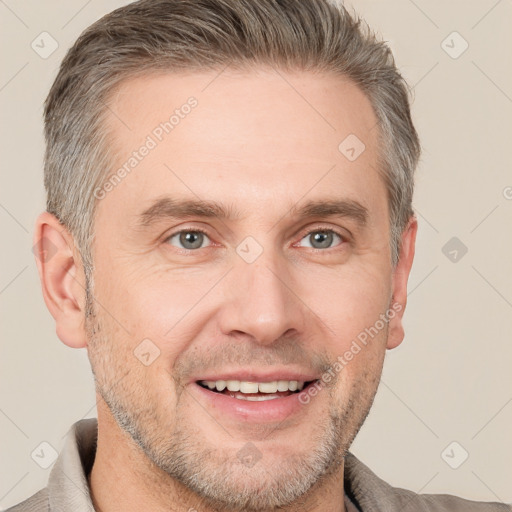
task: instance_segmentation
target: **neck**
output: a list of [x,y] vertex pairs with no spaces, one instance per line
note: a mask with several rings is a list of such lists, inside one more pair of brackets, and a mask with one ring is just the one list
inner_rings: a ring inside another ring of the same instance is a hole
[[[197,495],[154,465],[133,441],[130,436],[120,429],[102,399],[98,397],[98,432],[97,449],[93,467],[88,479],[92,499],[95,510],[103,512],[150,510],[154,512],[169,511],[170,503],[174,512],[221,512],[218,508],[208,505]],[[346,512],[343,488],[343,464],[336,472],[316,485],[296,503],[280,509],[280,512],[292,512],[296,511],[321,512],[327,510],[331,512]]]

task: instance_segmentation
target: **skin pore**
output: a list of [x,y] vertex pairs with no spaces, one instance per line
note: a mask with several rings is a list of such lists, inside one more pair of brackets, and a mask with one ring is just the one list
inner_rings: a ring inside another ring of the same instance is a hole
[[[98,200],[95,221],[93,283],[87,283],[71,235],[48,212],[39,216],[35,237],[57,247],[56,255],[46,262],[38,261],[45,300],[56,321],[59,338],[69,346],[87,348],[96,381],[99,431],[97,453],[90,480],[92,498],[98,510],[238,511],[343,511],[343,457],[369,412],[379,381],[386,348],[395,348],[403,339],[401,320],[406,301],[406,285],[414,254],[416,223],[413,219],[403,233],[400,260],[396,267],[391,266],[389,215],[386,188],[378,170],[378,123],[368,99],[355,85],[339,76],[258,68],[243,73],[234,71],[148,75],[123,82],[111,99],[108,125],[118,169],[151,137],[156,143],[126,176]],[[353,340],[395,305],[401,308],[367,345],[308,402],[280,421],[240,413],[228,415],[212,404],[195,381],[224,373],[250,370],[260,375],[289,372],[318,379],[350,347]],[[366,145],[360,156],[352,162],[338,150],[339,143],[352,133]],[[159,141],[154,130],[192,97],[197,101]],[[138,356],[141,344],[154,360],[146,366]],[[255,464],[243,464],[243,450],[258,454]],[[87,299],[93,314],[84,318]]]

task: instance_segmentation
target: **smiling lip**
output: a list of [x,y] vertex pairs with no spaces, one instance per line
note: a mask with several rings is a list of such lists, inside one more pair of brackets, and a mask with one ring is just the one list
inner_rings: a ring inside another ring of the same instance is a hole
[[[198,403],[218,422],[222,425],[226,417],[239,423],[260,423],[283,422],[288,418],[295,417],[299,414],[306,414],[310,407],[310,403],[315,402],[321,393],[317,394],[305,404],[301,399],[308,391],[310,385],[318,381],[314,380],[301,391],[277,398],[263,401],[252,401],[239,399],[229,394],[214,391],[203,387],[197,382],[192,382],[189,386],[189,390]],[[263,378],[258,375],[258,379]]]

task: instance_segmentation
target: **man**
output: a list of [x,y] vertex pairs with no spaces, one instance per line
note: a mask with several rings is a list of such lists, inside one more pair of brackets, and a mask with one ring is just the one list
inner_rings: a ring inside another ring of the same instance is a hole
[[47,211],[36,222],[37,259],[45,302],[55,319],[59,338],[70,347],[87,347],[97,389],[98,419],[77,422],[50,476],[49,486],[11,510],[186,511],[324,511],[511,510],[506,505],[477,503],[450,496],[417,495],[385,484],[348,451],[370,408],[377,389],[386,349],[397,347],[403,339],[402,323],[417,228],[412,209],[413,175],[419,156],[419,142],[410,116],[406,85],[395,68],[390,51],[340,6],[326,0],[289,1],[265,0],[143,0],[114,11],[86,30],[66,56],[48,98],[45,111]]

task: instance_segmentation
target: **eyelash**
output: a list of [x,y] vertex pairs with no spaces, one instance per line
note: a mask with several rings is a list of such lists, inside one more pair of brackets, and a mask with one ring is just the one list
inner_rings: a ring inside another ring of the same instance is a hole
[[320,232],[325,233],[333,233],[339,237],[341,241],[338,245],[333,246],[326,249],[320,249],[311,247],[310,249],[314,250],[316,252],[326,252],[332,249],[333,250],[347,242],[347,237],[339,231],[335,229],[331,228],[320,228],[316,227],[306,232],[301,236],[300,240],[314,233]]
[[[303,233],[299,241],[313,233],[322,232],[331,232],[337,235],[341,239],[341,243],[336,246],[325,249],[321,249],[312,247],[308,248],[316,252],[326,252],[330,250],[340,246],[347,242],[347,236],[343,234],[339,231],[330,227],[315,227]],[[198,232],[203,234],[211,240],[210,236],[208,235],[207,231],[201,228],[192,228],[188,229],[182,229],[174,232],[165,238],[164,242],[169,242],[171,238],[182,233],[193,232]],[[200,249],[186,249],[184,248],[174,247],[178,250],[184,253],[191,253],[196,252]]]
[[[210,238],[208,234],[205,229],[199,228],[192,228],[188,229],[182,229],[175,232],[174,232],[168,236],[165,237],[164,242],[168,243],[173,237],[182,233],[194,232],[198,232],[203,234],[209,238]],[[182,252],[189,253],[197,252],[199,250],[197,249],[188,249],[176,247],[174,248]]]

